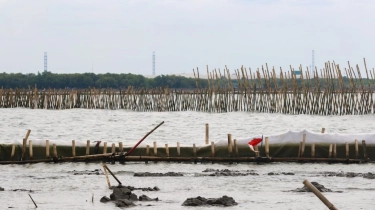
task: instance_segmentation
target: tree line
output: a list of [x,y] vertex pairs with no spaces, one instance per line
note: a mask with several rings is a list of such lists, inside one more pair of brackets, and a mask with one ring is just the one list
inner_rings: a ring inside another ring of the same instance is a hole
[[[27,74],[17,73],[4,73],[0,73],[0,88],[27,88],[36,86],[38,88],[48,88],[63,89],[67,88],[74,89],[97,88],[108,88],[123,89],[132,86],[136,88],[148,88],[167,87],[175,89],[186,89],[205,88],[209,86],[209,81],[206,79],[201,79],[189,78],[181,76],[171,75],[161,75],[154,78],[147,78],[141,75],[126,73],[128,74],[117,74],[109,73],[103,74],[85,73],[63,74],[59,74],[48,72],[44,72],[35,74],[31,73]],[[300,88],[303,82],[305,86],[325,88],[328,83],[330,88],[336,89],[340,88],[340,81],[337,79],[328,79],[319,78],[318,80],[312,79],[309,85],[306,80],[296,79],[294,81],[294,83]],[[268,87],[272,88],[276,88],[276,84],[281,89],[285,83],[290,89],[293,85],[293,80],[291,79],[287,79],[283,81],[279,78],[275,80],[262,78],[260,81],[254,79],[250,88],[255,88],[254,85],[258,88],[262,87],[264,89]],[[243,78],[237,79],[233,79],[229,82],[228,78],[222,77],[217,80],[210,80],[210,87],[219,86],[224,89],[228,87],[230,82],[231,87],[236,89],[241,87],[240,83],[244,83]],[[355,81],[357,87],[370,85],[374,80],[361,80],[363,79]],[[343,77],[342,82],[345,88],[350,86],[350,79],[346,77]]]
[[[31,73],[27,74],[17,73],[4,73],[0,73],[0,88],[25,88],[37,86],[37,88],[57,88],[55,89],[74,88],[78,89],[87,88],[126,88],[130,86],[137,88],[147,88],[166,87],[180,89],[191,89],[196,88],[197,79],[173,75],[161,75],[154,78],[147,78],[141,75],[129,74],[114,74],[110,73],[102,74],[86,73],[64,74],[59,74],[48,72],[44,72],[35,74]],[[200,87],[207,87],[207,80],[200,79],[199,82]]]

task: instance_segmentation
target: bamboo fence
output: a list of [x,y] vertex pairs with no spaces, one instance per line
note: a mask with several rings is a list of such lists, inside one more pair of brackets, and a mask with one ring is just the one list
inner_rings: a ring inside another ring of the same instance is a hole
[[[342,71],[338,64],[327,62],[324,68],[318,71],[317,67],[313,70],[307,68],[304,72],[301,65],[297,71],[290,66],[290,71],[284,71],[280,68],[278,76],[274,67],[269,70],[268,65],[263,66],[255,71],[242,67],[233,74],[226,67],[222,74],[220,70],[209,71],[207,66],[207,79],[208,87],[201,88],[198,68],[194,75],[197,80],[195,90],[180,90],[163,87],[150,89],[129,87],[125,89],[99,89],[91,88],[78,90],[72,89],[39,89],[35,88],[21,89],[0,89],[0,108],[14,108],[18,107],[36,109],[71,109],[75,108],[98,109],[124,109],[142,112],[196,111],[215,113],[239,111],[246,112],[261,112],[291,114],[330,115],[352,115],[373,114],[375,110],[374,92],[375,88],[374,69],[368,70],[365,62],[366,77],[362,77],[358,64],[355,68],[350,66]],[[237,79],[232,79],[230,75],[235,75]],[[234,80],[239,85],[233,86]]]

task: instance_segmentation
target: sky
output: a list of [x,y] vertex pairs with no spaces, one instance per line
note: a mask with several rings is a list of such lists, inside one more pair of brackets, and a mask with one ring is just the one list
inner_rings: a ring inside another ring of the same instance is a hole
[[348,66],[348,60],[352,66],[358,64],[362,71],[364,67],[363,57],[366,59],[368,69],[375,67],[375,1],[370,0],[196,0],[41,0],[0,0],[0,72],[15,73],[33,73],[42,72],[44,68],[44,52],[48,52],[48,71],[55,73],[126,73],[152,75],[152,52],[156,55],[156,75],[167,74],[191,74],[197,67],[201,74],[206,74],[206,64],[210,70],[227,68],[232,71],[242,67],[256,69],[266,65],[278,69],[289,70],[290,66],[297,69],[301,64],[304,69],[312,64],[312,49],[315,53],[315,65],[319,68],[323,68],[326,61],[334,62],[344,68]]

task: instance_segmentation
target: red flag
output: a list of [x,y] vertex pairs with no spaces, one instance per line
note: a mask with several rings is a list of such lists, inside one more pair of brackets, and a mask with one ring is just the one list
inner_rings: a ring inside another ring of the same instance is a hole
[[263,139],[261,138],[253,138],[252,140],[248,142],[248,144],[251,150],[254,151],[254,147],[261,142],[262,142]]

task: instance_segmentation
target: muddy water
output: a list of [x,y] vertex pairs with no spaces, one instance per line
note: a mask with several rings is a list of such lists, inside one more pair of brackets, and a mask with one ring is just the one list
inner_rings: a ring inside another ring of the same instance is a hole
[[[357,177],[353,178],[341,177],[325,177],[321,172],[338,172],[375,173],[374,164],[353,165],[335,164],[274,164],[258,165],[253,163],[245,164],[183,164],[158,162],[146,164],[142,163],[133,163],[109,165],[124,185],[130,185],[136,187],[152,187],[157,186],[162,190],[155,192],[134,191],[138,195],[144,194],[152,198],[158,197],[160,202],[139,203],[131,209],[194,209],[180,206],[186,198],[199,196],[212,197],[231,196],[238,202],[237,206],[227,209],[328,209],[312,193],[287,192],[303,186],[303,180],[316,181],[335,191],[344,191],[340,193],[325,193],[326,197],[339,209],[372,209],[375,192],[374,180]],[[373,132],[373,115],[355,116],[318,116],[242,113],[212,114],[191,112],[139,113],[120,110],[88,110],[80,109],[56,111],[46,110],[12,109],[0,109],[0,142],[4,143],[23,138],[27,129],[32,129],[30,139],[71,140],[101,139],[134,143],[161,121],[166,122],[145,141],[172,144],[178,141],[185,144],[204,143],[204,123],[210,123],[210,139],[225,139],[228,132],[237,138],[267,133],[268,134],[284,132],[291,130],[303,130],[320,131],[321,127],[325,127],[327,132],[353,133],[358,132]],[[110,194],[104,175],[73,175],[77,171],[101,169],[100,163],[65,163],[61,164],[5,165],[0,165],[0,186],[6,190],[0,192],[0,209],[34,209],[34,205],[30,199],[27,191],[12,191],[18,189],[32,190],[31,194],[40,209],[117,209],[112,203],[103,204],[99,202],[100,198]],[[204,176],[209,173],[201,172],[208,168],[237,170],[244,173],[251,171],[260,175],[229,177]],[[133,177],[135,172],[184,172],[184,177]],[[269,172],[291,172],[295,175],[281,175],[269,176]],[[115,180],[111,177],[111,184],[116,185]]]

